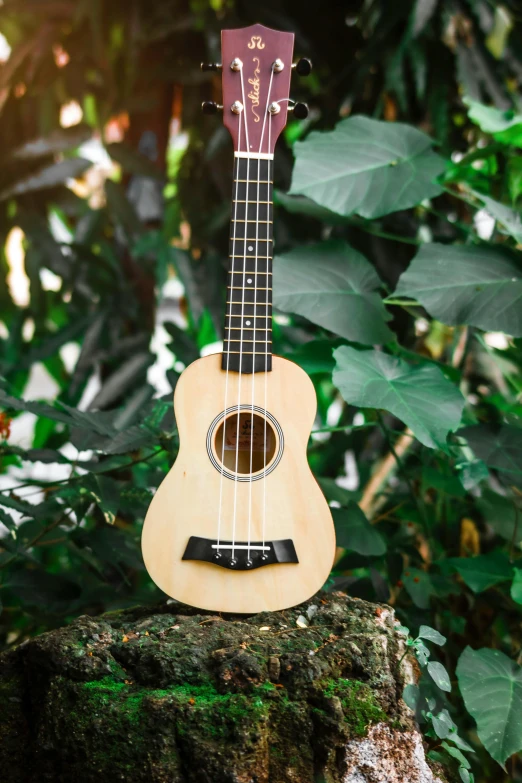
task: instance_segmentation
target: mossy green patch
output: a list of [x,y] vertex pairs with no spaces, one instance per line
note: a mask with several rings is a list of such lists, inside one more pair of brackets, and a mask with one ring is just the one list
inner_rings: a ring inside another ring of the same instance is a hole
[[335,697],[339,698],[343,710],[345,722],[349,724],[350,733],[359,736],[365,736],[369,725],[381,722],[388,722],[388,717],[379,705],[373,692],[366,684],[359,681],[340,678],[328,680],[325,685],[323,692],[324,696],[328,699]]
[[194,730],[203,732],[206,736],[223,737],[240,727],[246,730],[252,730],[268,713],[270,706],[266,693],[276,691],[272,683],[263,683],[254,694],[228,693],[219,693],[211,683],[196,685],[176,685],[166,689],[138,689],[108,677],[97,681],[82,683],[79,687],[83,693],[84,715],[89,716],[90,708],[111,707],[111,721],[118,723],[122,720],[128,723],[133,723],[139,719],[139,712],[144,699],[169,701],[174,708],[171,712],[172,717],[178,715],[180,719],[175,719],[176,731],[180,736],[184,734],[188,725]]

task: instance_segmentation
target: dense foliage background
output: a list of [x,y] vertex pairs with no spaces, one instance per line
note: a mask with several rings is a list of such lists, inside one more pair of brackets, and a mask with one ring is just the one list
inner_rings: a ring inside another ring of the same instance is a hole
[[[181,369],[205,350],[220,350],[231,184],[231,144],[219,120],[200,116],[201,100],[220,97],[219,76],[199,73],[200,60],[219,60],[219,29],[256,23],[296,31],[296,53],[313,58],[315,70],[307,81],[294,78],[293,97],[307,100],[312,110],[306,123],[289,122],[276,157],[275,351],[303,365],[315,383],[320,408],[309,450],[310,463],[334,510],[341,555],[329,586],[393,606],[423,669],[419,688],[406,694],[425,728],[432,755],[465,781],[520,781],[522,737],[522,524],[522,285],[520,200],[522,193],[521,11],[515,0],[440,0],[297,3],[290,0],[208,0],[4,0],[0,11],[0,230],[1,236],[0,467],[0,638],[5,647],[83,614],[161,599],[144,570],[139,547],[141,524],[152,493],[174,460],[178,444],[170,399]],[[317,160],[329,174],[327,186],[310,176]]]

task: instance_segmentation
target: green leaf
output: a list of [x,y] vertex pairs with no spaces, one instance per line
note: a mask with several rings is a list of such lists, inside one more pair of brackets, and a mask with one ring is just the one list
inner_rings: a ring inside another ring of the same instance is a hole
[[295,249],[274,259],[274,305],[284,311],[296,313],[347,339],[367,345],[390,342],[394,336],[385,323],[390,318],[378,293],[382,284],[375,270],[365,257],[344,242],[335,240]]
[[413,15],[413,19],[412,28],[414,37],[416,37],[426,26],[435,12],[438,0],[416,0]]
[[27,193],[57,186],[63,183],[70,178],[75,178],[79,176],[92,166],[92,162],[86,159],[80,158],[68,158],[64,160],[50,165],[10,186],[0,193],[0,201],[16,195],[22,195]]
[[333,350],[341,344],[341,340],[314,339],[297,347],[285,354],[286,356],[300,366],[310,375],[321,373],[332,374],[335,364],[333,357]]
[[427,664],[428,672],[436,684],[440,689],[447,692],[451,692],[451,682],[447,671],[441,663],[432,661]]
[[520,213],[501,203],[483,194],[476,191],[471,191],[474,196],[483,202],[485,210],[499,223],[504,227],[508,234],[512,236],[517,243],[522,243],[522,222]]
[[36,159],[40,157],[60,153],[78,146],[92,137],[92,130],[85,124],[79,124],[68,128],[58,128],[52,131],[49,135],[30,140],[25,142],[10,153],[11,159],[27,161]]
[[[7,529],[15,533],[16,533],[17,525],[15,519],[11,515],[6,512],[0,507],[0,523],[4,525]],[[4,496],[0,494],[0,506]]]
[[457,432],[458,436],[466,439],[469,445],[477,457],[490,467],[511,474],[522,474],[522,428],[511,425],[487,425],[481,424],[464,427]]
[[346,224],[346,218],[337,214],[329,209],[322,207],[312,200],[306,197],[300,196],[292,196],[277,189],[274,193],[274,203],[282,206],[285,210],[291,214],[298,214],[307,217],[311,217],[330,225]]
[[503,143],[518,146],[522,146],[522,114],[518,114],[511,110],[501,110],[493,107],[487,106],[468,97],[466,97],[463,102],[469,107],[468,115],[472,121],[480,127],[483,131],[492,135],[497,140]]
[[86,413],[75,409],[61,402],[58,403],[63,411],[44,403],[22,400],[9,395],[0,389],[0,405],[7,409],[30,412],[39,417],[45,417],[65,424],[69,426],[84,427],[97,433],[101,434],[108,435],[113,433],[113,428],[106,422],[113,415],[101,412],[99,413]]
[[468,769],[463,766],[459,767],[459,775],[461,779],[462,783],[473,783],[473,776],[469,773]]
[[522,269],[512,255],[498,247],[488,246],[462,246],[434,243],[423,245],[408,268],[401,276],[394,297],[410,297],[420,302],[433,318],[450,325],[470,324],[485,330],[502,331],[514,336],[522,336]]
[[486,648],[475,651],[468,646],[460,656],[457,667],[457,677],[466,708],[476,721],[479,737],[485,747],[494,759],[503,765],[508,757],[522,750],[522,722],[520,718],[522,711],[522,668],[500,651]]
[[436,630],[430,627],[422,624],[419,630],[418,637],[432,642],[436,644],[441,646],[445,644],[447,640],[446,637],[441,634]]
[[420,697],[420,692],[418,686],[413,684],[409,684],[405,686],[402,697],[407,706],[412,710],[415,711],[417,707]]
[[120,365],[104,382],[100,390],[90,404],[92,408],[104,408],[109,406],[129,390],[134,383],[135,387],[140,379],[143,384],[146,380],[146,370],[155,358],[148,352],[144,351],[133,355]]
[[421,666],[426,666],[426,665],[431,654],[429,648],[420,640],[414,640],[414,648],[417,659]]
[[453,468],[446,464],[433,466],[429,465],[424,466],[422,472],[422,486],[423,492],[430,488],[446,494],[458,497],[464,497],[466,493],[462,485],[457,476],[455,476]]
[[474,460],[472,461],[465,461],[455,465],[455,468],[458,472],[458,478],[464,490],[469,491],[472,490],[489,477],[489,472],[487,467],[482,460]]
[[427,363],[414,367],[400,359],[378,351],[360,351],[348,346],[342,346],[335,351],[336,368],[333,375],[333,382],[339,389],[346,402],[361,407],[384,409],[394,414],[410,428],[420,442],[433,449],[446,441],[448,433],[455,430],[459,425],[465,400],[456,386],[447,380],[439,368]]
[[451,560],[452,564],[458,572],[466,584],[473,592],[478,593],[483,591],[496,584],[509,580],[512,576],[513,568],[509,561],[508,557],[502,552],[495,552],[470,558],[456,558]]
[[486,523],[490,525],[496,533],[509,542],[514,541],[514,544],[520,547],[522,544],[522,518],[519,520],[521,512],[517,510],[516,501],[512,498],[503,496],[486,489],[480,498],[477,498],[476,504]]
[[514,568],[514,576],[511,587],[511,598],[517,603],[522,605],[522,568]]
[[386,542],[378,531],[368,521],[364,513],[354,501],[350,501],[347,508],[333,508],[332,512],[336,533],[337,545],[344,548],[366,556],[380,556],[386,552]]
[[333,131],[325,132],[314,131],[302,142],[297,142],[294,147],[296,159],[290,193],[307,196],[322,206],[344,216],[356,213],[366,218],[374,218],[411,207],[442,192],[441,187],[434,182],[444,169],[444,161],[432,151],[432,139],[409,125],[379,121],[361,115],[341,120]]
[[316,476],[316,479],[323,493],[329,502],[336,502],[343,506],[347,506],[352,499],[353,493],[338,485],[335,480],[327,477]]
[[132,174],[148,178],[159,179],[163,178],[162,171],[147,157],[123,143],[111,143],[105,145],[107,152],[113,160],[120,164],[123,170]]
[[93,494],[104,516],[105,520],[109,525],[115,522],[117,512],[119,507],[120,495],[120,484],[115,480],[103,475],[92,476]]
[[469,769],[470,765],[469,761],[465,757],[460,750],[450,745],[446,742],[444,740],[441,744],[444,749],[454,758],[459,761],[461,765],[466,769]]
[[414,604],[421,609],[425,609],[429,608],[430,602],[430,597],[434,592],[433,586],[429,574],[419,569],[409,568],[407,572],[404,572],[401,578],[405,588],[410,596]]
[[90,449],[111,455],[124,454],[147,446],[151,446],[157,443],[157,438],[147,429],[139,425],[134,425],[118,433],[109,437],[101,437],[95,433],[90,433],[84,430],[73,431],[71,439],[73,443],[80,451]]
[[[435,732],[440,739],[446,739],[450,734],[456,730],[456,726],[447,709],[443,709],[436,715],[432,715],[431,719]],[[437,664],[429,664],[429,665],[434,666]]]

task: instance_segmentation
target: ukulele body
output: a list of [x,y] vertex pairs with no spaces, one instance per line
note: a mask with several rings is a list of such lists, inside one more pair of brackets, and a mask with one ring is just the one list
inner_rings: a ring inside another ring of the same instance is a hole
[[[316,410],[315,389],[305,372],[292,362],[274,355],[271,373],[227,373],[221,369],[222,354],[213,354],[195,361],[183,373],[175,388],[174,405],[181,446],[175,463],[156,492],[145,519],[142,538],[142,548],[146,567],[154,582],[173,599],[204,609],[235,613],[250,613],[288,608],[306,600],[324,585],[331,569],[335,551],[335,535],[330,509],[308,465],[306,449]],[[214,552],[213,559],[182,559],[199,548]],[[254,407],[254,429],[252,434],[252,400]],[[227,417],[223,417],[227,393]],[[241,548],[231,549],[232,541]]]

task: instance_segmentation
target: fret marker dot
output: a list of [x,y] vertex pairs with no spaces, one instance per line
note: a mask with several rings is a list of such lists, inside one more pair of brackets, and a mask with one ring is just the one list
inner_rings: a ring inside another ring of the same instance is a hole
[[247,281],[248,284],[251,284],[252,283],[252,279],[249,278]]
[[251,325],[251,321],[247,320],[249,321],[246,321],[246,325],[249,326]]
[[253,247],[252,246],[248,246],[248,250],[249,252],[253,251]]

